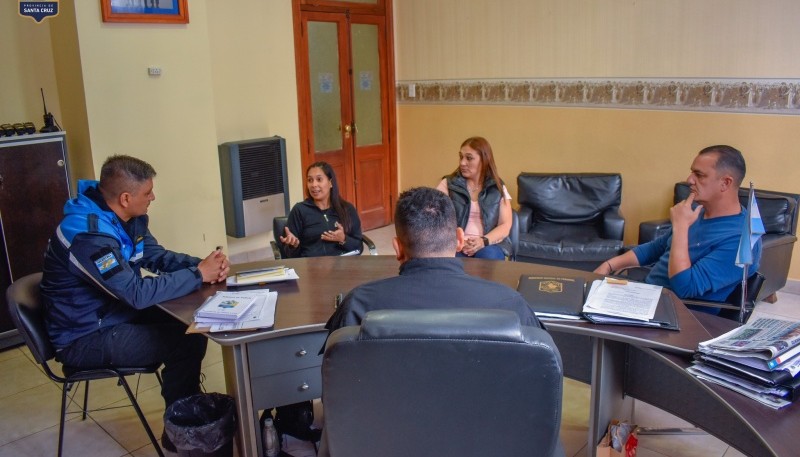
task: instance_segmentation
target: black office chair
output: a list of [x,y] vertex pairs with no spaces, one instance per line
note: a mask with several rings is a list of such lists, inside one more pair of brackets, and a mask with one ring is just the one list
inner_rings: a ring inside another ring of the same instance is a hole
[[[740,323],[746,323],[753,311],[759,294],[765,281],[765,276],[759,272],[757,272],[749,276],[746,285],[746,295],[742,305],[742,287],[740,282],[723,302],[718,302],[693,299],[682,299],[684,304],[694,306],[720,309],[719,316],[727,319],[734,320]],[[614,276],[624,277],[636,281],[644,281],[650,271],[651,266],[639,266],[626,268],[613,272]]]
[[[289,219],[285,216],[281,216],[273,218],[273,238],[270,242],[275,260],[285,258],[287,258],[285,248],[279,237],[285,233],[284,230]],[[370,255],[379,255],[375,244],[367,235],[362,234],[362,241],[369,251]]]
[[58,456],[62,456],[64,428],[68,393],[75,383],[85,382],[84,398],[81,413],[84,421],[87,414],[89,381],[110,378],[117,378],[118,382],[124,389],[158,455],[164,457],[163,453],[137,402],[136,397],[127,383],[125,376],[140,374],[155,374],[161,384],[161,378],[158,371],[160,364],[144,367],[80,368],[62,365],[63,377],[56,375],[47,363],[55,357],[55,350],[50,341],[45,327],[43,307],[41,303],[39,285],[43,274],[35,273],[21,278],[11,284],[7,291],[7,301],[12,320],[35,359],[41,366],[49,378],[62,385],[61,413],[59,431]]
[[360,326],[346,327],[332,333],[327,343],[322,365],[324,417],[323,437],[319,455],[356,457],[363,456],[517,456],[521,455],[564,456],[559,440],[563,375],[560,355],[549,334],[545,330],[520,325],[518,315],[506,310],[426,310],[384,310],[369,312]]
[[729,295],[723,303],[689,299],[682,299],[686,305],[715,308],[720,309],[719,316],[727,319],[734,320],[740,323],[746,323],[752,314],[755,307],[756,300],[760,292],[765,281],[765,277],[759,271],[749,276],[746,285],[746,295],[742,304],[742,288],[741,281]]

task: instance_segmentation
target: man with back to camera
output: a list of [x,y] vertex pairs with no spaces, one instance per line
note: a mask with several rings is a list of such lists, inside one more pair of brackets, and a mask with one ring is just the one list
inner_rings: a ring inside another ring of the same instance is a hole
[[[80,180],[78,184],[78,196],[64,204],[64,218],[49,241],[45,257],[41,287],[49,336],[57,351],[56,359],[64,364],[78,367],[129,366],[164,364],[162,394],[167,407],[177,400],[200,392],[200,370],[208,339],[200,334],[185,334],[186,326],[153,305],[185,295],[196,290],[204,283],[224,282],[229,268],[226,256],[218,249],[202,259],[164,249],[149,232],[147,210],[154,198],[153,182],[156,172],[148,163],[130,156],[117,155],[108,158],[103,165],[99,181]],[[177,450],[166,435],[162,434],[162,446],[173,453]],[[159,275],[143,278],[142,268]]]
[[[693,298],[723,302],[742,279],[742,267],[735,265],[742,227],[746,223],[747,211],[740,205],[738,192],[746,172],[745,161],[740,151],[728,145],[717,145],[705,148],[698,153],[691,166],[691,172],[687,179],[691,192],[686,200],[678,203],[670,209],[671,233],[636,247],[625,253],[610,259],[599,266],[594,273],[606,275],[624,268],[655,263],[645,282],[670,288],[679,298]],[[754,249],[751,273],[758,270],[762,247],[760,238]],[[719,313],[718,309],[698,307],[702,311]]]
[[445,308],[506,309],[516,312],[522,325],[543,328],[525,299],[516,291],[506,286],[466,274],[461,259],[455,258],[455,253],[461,250],[464,243],[464,231],[457,226],[453,203],[447,195],[435,189],[418,186],[401,193],[395,208],[395,222],[396,236],[392,239],[397,258],[401,263],[399,276],[375,281],[359,286],[349,292],[327,323],[326,328],[331,332],[341,327],[360,324],[367,312],[380,309],[410,309]]

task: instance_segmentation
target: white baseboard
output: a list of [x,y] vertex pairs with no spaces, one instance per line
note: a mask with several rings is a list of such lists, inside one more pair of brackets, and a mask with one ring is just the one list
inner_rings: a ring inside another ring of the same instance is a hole
[[800,280],[792,279],[787,279],[787,283],[779,292],[789,293],[793,294],[800,295]]

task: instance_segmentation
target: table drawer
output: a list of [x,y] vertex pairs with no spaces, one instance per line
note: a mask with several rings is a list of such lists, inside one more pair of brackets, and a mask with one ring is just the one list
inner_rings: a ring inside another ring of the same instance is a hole
[[327,330],[316,332],[292,335],[261,341],[248,345],[248,361],[252,379],[263,376],[292,371],[315,366],[320,366],[322,362],[322,356],[319,352],[323,345],[328,334]]
[[321,371],[321,366],[316,366],[300,370],[255,378],[251,380],[254,408],[257,410],[286,405],[321,397],[322,392]]

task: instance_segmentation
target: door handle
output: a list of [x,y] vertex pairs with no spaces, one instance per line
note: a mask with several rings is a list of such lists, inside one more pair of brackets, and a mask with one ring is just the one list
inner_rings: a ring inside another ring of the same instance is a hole
[[[352,128],[350,124],[344,124],[344,128],[343,129],[345,138],[350,138],[350,133],[351,135]],[[342,126],[340,124],[339,128],[340,132],[342,130]]]

